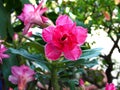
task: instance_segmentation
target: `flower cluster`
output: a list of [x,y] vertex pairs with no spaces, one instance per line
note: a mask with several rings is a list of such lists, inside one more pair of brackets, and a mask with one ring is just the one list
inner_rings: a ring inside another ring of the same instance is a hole
[[[43,28],[42,35],[42,39],[46,42],[45,49],[45,55],[48,60],[50,60],[54,61],[59,60],[63,55],[66,59],[74,61],[79,59],[82,53],[80,46],[84,44],[87,37],[87,29],[81,26],[77,26],[75,22],[73,22],[71,18],[67,15],[59,15],[54,26],[53,23],[49,24],[49,26],[46,26],[46,22],[47,23],[51,20],[44,16],[43,17],[44,12],[48,9],[46,8],[42,8],[43,0],[42,0],[40,4],[36,7],[33,5],[29,4],[25,4],[21,14],[17,17],[22,21],[23,21],[25,26],[23,31],[23,35],[25,35],[29,37],[32,36],[32,32],[28,32],[29,28],[31,28],[35,24],[40,26]],[[13,84],[18,85],[18,90],[26,90],[27,88],[27,84],[35,79],[34,74],[35,76],[35,71],[30,68],[31,67],[24,65],[20,65],[22,66],[12,66],[11,71],[12,75],[9,76],[9,81]],[[7,58],[10,56],[8,55],[3,53],[7,50],[3,44],[1,44],[2,41],[0,41],[0,62],[1,64],[3,58]],[[92,88],[96,89],[97,87],[94,85],[90,85],[92,86],[87,88],[90,88],[88,89],[86,89],[84,81],[81,78],[79,81],[79,86],[83,88],[81,89],[87,90],[91,90],[89,89]],[[116,90],[116,89],[113,83],[108,84],[107,82],[105,89],[106,90]],[[107,11],[103,13],[105,17],[105,18],[108,22],[110,20],[110,16],[108,12]],[[15,33],[13,37],[13,41],[19,41],[19,37],[17,33]],[[41,83],[38,82],[38,87],[42,86]],[[54,84],[51,82],[53,84],[52,87],[54,90]],[[51,73],[52,75],[52,71],[51,69]],[[57,71],[57,70],[58,69],[54,70]],[[13,89],[11,88],[10,88],[11,90]],[[51,66],[53,69],[52,65]]]
[[[87,87],[85,87],[85,81],[84,83],[83,79],[79,79],[79,85],[82,89],[83,90],[96,90],[98,88],[94,85],[91,85]],[[105,90],[116,90],[116,88],[114,84],[112,83],[107,83],[105,87]]]

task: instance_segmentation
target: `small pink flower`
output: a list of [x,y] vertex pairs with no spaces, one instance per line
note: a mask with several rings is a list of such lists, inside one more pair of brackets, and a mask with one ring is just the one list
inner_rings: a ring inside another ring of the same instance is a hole
[[51,60],[55,60],[59,59],[62,54],[64,55],[66,59],[73,60],[77,60],[80,56],[82,53],[82,49],[81,51],[80,46],[84,43],[87,36],[87,30],[84,28],[80,26],[76,26],[76,24],[66,15],[61,15],[57,18],[56,22],[56,26],[50,26],[44,29],[42,33],[43,40],[48,43],[45,46],[45,54],[47,58]]
[[4,53],[8,50],[7,49],[3,44],[0,44],[0,63],[2,63],[2,59],[6,58],[10,58],[8,57],[10,56]]
[[43,13],[48,9],[46,8],[42,8],[42,5],[44,0],[42,0],[40,4],[36,7],[30,4],[25,4],[23,9],[21,10],[23,11],[18,17],[20,20],[24,22],[25,27],[23,33],[23,34],[27,34],[28,31],[30,27],[31,27],[35,24],[37,24],[41,26],[43,23],[47,22],[48,19],[49,21],[49,19],[43,16],[42,17]]
[[84,82],[81,78],[79,81],[79,86],[84,86]]
[[106,90],[116,90],[115,85],[112,83],[108,84],[107,82],[105,89]]
[[19,66],[13,66],[11,69],[12,75],[9,76],[9,82],[10,80],[13,84],[17,84],[18,86],[18,90],[25,90],[26,87],[28,82],[32,81],[36,78],[34,78],[35,72],[27,66],[23,65]]

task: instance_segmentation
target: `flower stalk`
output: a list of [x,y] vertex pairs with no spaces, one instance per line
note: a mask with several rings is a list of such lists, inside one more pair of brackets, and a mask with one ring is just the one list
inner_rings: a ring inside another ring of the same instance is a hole
[[51,76],[51,81],[53,89],[54,90],[60,90],[59,84],[58,81],[58,77],[57,73],[58,69],[54,66],[56,65],[52,65]]

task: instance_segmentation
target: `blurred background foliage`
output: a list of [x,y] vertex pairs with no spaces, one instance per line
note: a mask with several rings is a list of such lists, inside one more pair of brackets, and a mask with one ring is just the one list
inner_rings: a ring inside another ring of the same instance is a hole
[[[87,50],[88,48],[88,51],[83,51],[83,55],[81,56],[81,60],[73,63],[69,61],[67,62],[66,61],[59,64],[57,64],[63,67],[69,67],[65,69],[65,68],[61,69],[59,73],[60,77],[64,79],[62,82],[65,82],[66,85],[68,85],[74,86],[71,81],[75,81],[72,79],[73,72],[78,73],[81,75],[83,74],[83,78],[87,81],[92,84],[94,84],[99,87],[99,88],[104,87],[104,82],[103,84],[99,83],[103,79],[95,79],[99,77],[103,78],[101,74],[97,74],[100,72],[105,72],[109,83],[114,82],[115,82],[118,87],[120,87],[120,74],[119,76],[120,70],[120,41],[119,43],[120,35],[120,1],[118,0],[43,0],[45,1],[44,6],[48,8],[48,10],[45,14],[45,16],[49,17],[54,23],[59,14],[66,14],[70,16],[76,23],[76,24],[84,27],[88,29],[89,35],[88,33],[88,38],[85,44],[82,48],[83,50]],[[44,57],[43,53],[44,53],[42,45],[46,44],[42,40],[40,32],[32,36],[35,38],[36,43],[33,42],[35,41],[29,42],[23,42],[19,40],[16,45],[13,41],[13,36],[15,32],[20,34],[24,26],[23,24],[17,17],[21,12],[24,4],[29,3],[36,5],[39,4],[39,0],[0,0],[0,33],[1,39],[5,40],[7,42],[3,43],[8,47],[13,47],[9,49],[8,53],[12,52],[11,57],[9,60],[4,60],[3,64],[1,66],[1,70],[3,71],[3,75],[6,82],[8,86],[10,85],[11,86],[9,82],[7,83],[7,79],[10,74],[10,67],[13,65],[18,65],[23,64],[26,62],[24,58],[28,59],[29,65],[38,73],[38,77],[42,80],[39,81],[43,81],[44,79],[49,80],[49,73],[44,76],[40,72],[46,73],[45,70],[49,71],[50,67],[46,61],[45,62]],[[31,60],[39,64],[42,68],[37,67],[37,68],[29,62],[29,59],[31,62]],[[88,68],[95,66],[96,64],[96,70],[94,71]],[[102,47],[104,45],[110,49],[105,53],[104,48],[106,51],[106,48]],[[69,77],[70,81],[66,84],[66,80],[67,81],[66,77]],[[101,54],[98,51],[102,50],[97,48],[103,48],[103,51]],[[116,53],[117,51],[117,59],[113,57]],[[99,42],[102,46],[98,45],[99,46],[95,45]],[[24,36],[19,36],[20,39]],[[23,37],[25,38],[29,40],[27,37]],[[80,69],[84,67],[86,69]],[[68,64],[64,65],[65,62]],[[93,80],[90,79],[92,76]],[[100,39],[101,37],[102,35],[102,40]],[[92,49],[92,48],[96,48],[97,49]],[[82,74],[79,72],[83,72]],[[43,82],[41,83],[45,83],[47,82]],[[12,49],[15,48],[17,49]],[[97,58],[92,58],[95,57]],[[6,69],[7,66],[7,71]],[[72,68],[75,67],[74,69]],[[95,77],[93,76],[96,75]]]

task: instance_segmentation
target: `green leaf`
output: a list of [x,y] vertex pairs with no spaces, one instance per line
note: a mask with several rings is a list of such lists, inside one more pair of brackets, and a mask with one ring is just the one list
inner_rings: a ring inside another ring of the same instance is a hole
[[75,80],[69,80],[68,85],[69,83],[70,89],[71,90],[76,90],[75,87]]
[[[2,38],[6,39],[7,37],[9,38],[13,36],[13,30],[11,24],[10,13],[8,12],[7,11],[3,5],[4,4],[0,3],[0,34],[1,38]],[[10,37],[7,36],[9,35]]]
[[77,23],[77,26],[81,26],[85,28],[87,27],[84,23],[78,20],[74,21]]
[[19,0],[21,1],[23,5],[26,4],[30,3],[29,0]]
[[83,50],[83,53],[81,57],[79,58],[82,59],[89,59],[94,57],[98,57],[96,56],[100,55],[101,52],[99,52],[103,49],[101,48],[95,48],[93,49]]
[[43,54],[44,54],[44,47],[42,45],[34,43],[35,42],[28,42],[25,44],[33,48],[34,48],[39,52]]
[[92,60],[86,59],[79,59],[79,60],[72,62],[74,61],[70,61],[66,62],[65,61],[66,67],[74,67],[85,66],[89,68],[90,68],[98,64],[98,61],[96,59]]
[[9,47],[10,52],[16,54],[20,55],[28,59],[35,61],[35,60],[39,60],[41,57],[41,55],[33,54],[28,53],[25,49],[21,49],[23,48],[16,50],[18,49],[10,48]]
[[27,50],[20,48],[22,49],[18,49],[18,50],[13,48],[9,48],[9,49],[11,53],[20,55],[26,58],[31,61],[33,61],[40,65],[43,71],[44,70],[48,70],[49,71],[48,67],[46,65],[47,62],[44,60],[43,59],[42,55],[38,54],[31,54],[26,51]]
[[6,38],[7,37],[7,33],[8,21],[8,14],[2,4],[1,2],[0,4],[0,35],[2,38]]
[[87,67],[90,68],[98,64],[98,61],[96,59],[91,61],[84,60],[84,63],[80,63]]

